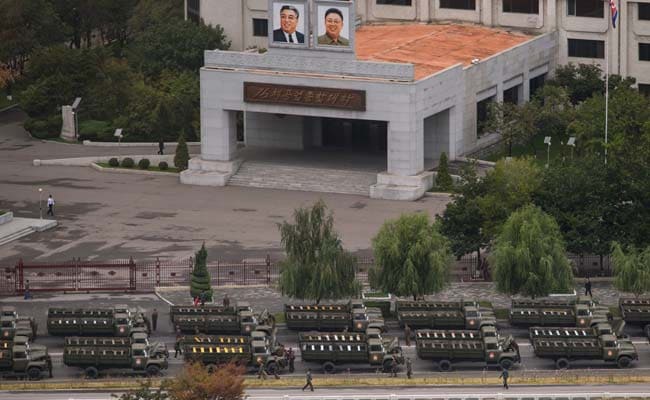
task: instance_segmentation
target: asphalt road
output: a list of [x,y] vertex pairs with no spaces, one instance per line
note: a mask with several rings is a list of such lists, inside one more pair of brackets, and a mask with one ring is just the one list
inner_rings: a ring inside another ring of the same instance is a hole
[[334,213],[336,230],[341,234],[345,247],[354,252],[367,252],[373,237],[386,219],[396,218],[404,212],[424,211],[432,216],[443,211],[448,200],[430,197],[414,202],[375,200],[361,196],[231,187],[205,187],[181,185],[176,177],[102,173],[86,167],[34,167],[32,160],[100,155],[155,154],[157,148],[102,148],[42,141],[30,138],[22,128],[21,122],[24,116],[17,110],[0,115],[0,209],[10,209],[19,217],[39,218],[39,187],[56,199],[56,218],[60,224],[57,228],[32,235],[0,247],[0,267],[14,266],[20,256],[29,261],[64,261],[76,258],[95,260],[133,259],[140,260],[188,258],[205,242],[210,260],[239,261],[246,258],[263,258],[267,253],[279,257],[280,239],[277,224],[292,217],[295,208],[312,204],[322,198]]
[[[650,396],[650,385],[642,385],[595,385],[573,386],[521,386],[513,385],[507,392],[501,386],[481,387],[450,387],[446,386],[424,387],[374,387],[352,388],[320,388],[316,386],[315,392],[303,392],[298,388],[266,389],[250,389],[246,391],[249,400],[278,400],[343,399],[349,400],[358,399],[382,399],[389,400],[393,394],[395,399],[440,399],[450,397],[456,398],[493,399],[496,395],[511,398],[515,396],[534,398],[541,397],[547,399],[555,397],[577,397],[583,399],[591,397],[602,398],[604,394],[618,398],[631,397],[638,399],[645,396]],[[0,392],[0,397],[4,400],[107,400],[113,398],[110,393],[98,392],[61,391],[51,392]]]

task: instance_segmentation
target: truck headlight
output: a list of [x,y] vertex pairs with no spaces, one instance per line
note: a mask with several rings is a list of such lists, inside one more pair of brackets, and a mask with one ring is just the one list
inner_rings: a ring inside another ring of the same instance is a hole
[[489,354],[489,358],[492,359],[494,359],[495,355],[494,352],[490,352]]
[[475,321],[474,320],[470,320],[469,323],[469,325],[473,326],[475,323]]
[[610,350],[608,350],[607,355],[611,357],[613,354],[614,353]]
[[585,319],[583,318],[582,317],[579,321],[580,325],[584,325],[585,323]]
[[373,355],[373,359],[374,361],[378,360],[378,356],[377,355]]
[[245,330],[246,332],[250,332],[251,328],[251,327],[247,325],[246,327],[245,325]]
[[358,322],[360,323],[357,323],[357,328],[360,329],[362,328],[362,323]]
[[120,327],[119,330],[120,333],[124,333],[125,331],[124,327]]

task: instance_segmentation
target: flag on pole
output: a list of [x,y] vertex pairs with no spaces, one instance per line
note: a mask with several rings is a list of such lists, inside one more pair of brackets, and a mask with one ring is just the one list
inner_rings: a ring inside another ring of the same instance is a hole
[[610,3],[611,15],[613,27],[616,28],[616,21],[618,16],[618,12],[616,4],[616,0],[609,0]]

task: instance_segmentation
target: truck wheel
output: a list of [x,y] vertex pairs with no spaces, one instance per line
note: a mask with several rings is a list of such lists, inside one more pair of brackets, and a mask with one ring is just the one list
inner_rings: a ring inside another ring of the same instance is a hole
[[385,360],[383,363],[382,368],[384,373],[388,373],[391,372],[392,368],[392,360]]
[[627,368],[631,366],[632,360],[630,357],[626,356],[622,356],[617,360],[617,364],[618,368]]
[[87,378],[91,379],[95,379],[98,377],[99,373],[99,371],[94,367],[89,367],[85,369],[85,374]]
[[512,368],[514,363],[513,362],[511,359],[507,358],[500,360],[499,364],[503,369],[508,370]]
[[323,372],[327,374],[331,374],[335,373],[336,369],[335,365],[331,362],[325,362],[322,367],[323,368]]
[[442,360],[438,362],[438,367],[441,372],[447,372],[451,371],[452,367],[452,365],[450,361],[448,360]]
[[556,361],[556,369],[560,370],[564,370],[568,369],[570,365],[569,361],[565,358],[561,358],[557,360]]
[[27,370],[27,374],[30,380],[40,380],[41,378],[42,372],[40,368],[36,367],[32,367]]
[[150,365],[146,368],[146,372],[147,376],[152,377],[158,376],[160,373],[160,368],[156,365]]
[[266,368],[267,373],[271,375],[275,375],[278,371],[278,366],[276,362],[269,362]]

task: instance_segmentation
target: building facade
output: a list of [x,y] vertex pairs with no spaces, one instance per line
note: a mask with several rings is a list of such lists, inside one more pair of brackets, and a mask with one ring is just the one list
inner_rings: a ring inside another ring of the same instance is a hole
[[[641,92],[650,93],[650,0],[617,0],[619,15],[616,29],[612,29],[608,2],[601,0],[354,0],[358,23],[431,22],[454,21],[481,24],[485,26],[523,30],[538,34],[558,31],[557,57],[560,64],[572,63],[593,63],[605,70],[605,59],[609,60],[609,72],[636,78]],[[186,0],[186,14],[189,18],[223,26],[232,42],[232,50],[240,51],[249,48],[268,48],[268,0]]]

